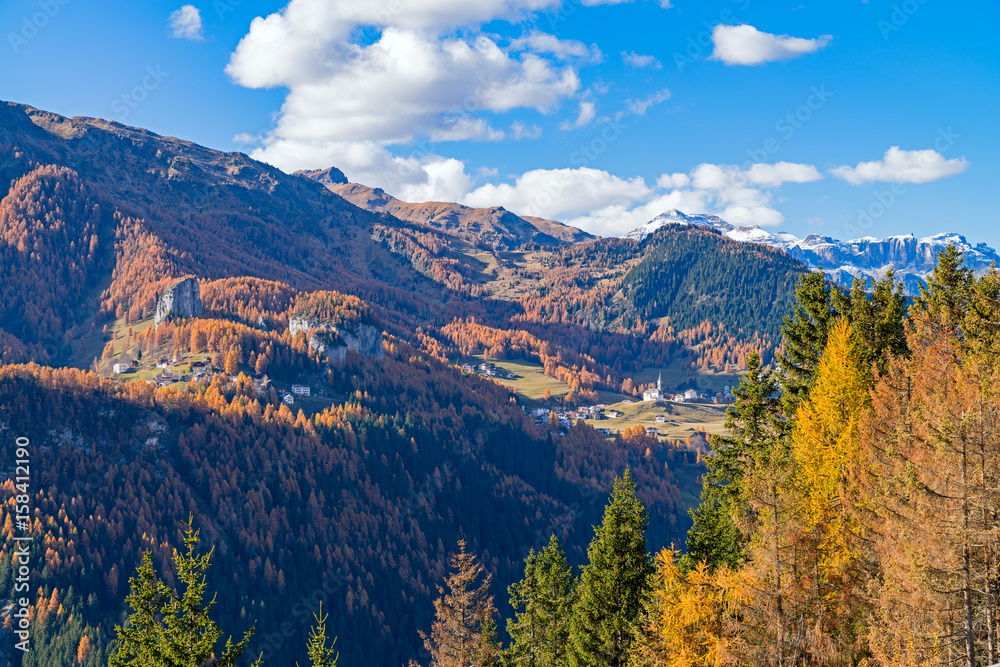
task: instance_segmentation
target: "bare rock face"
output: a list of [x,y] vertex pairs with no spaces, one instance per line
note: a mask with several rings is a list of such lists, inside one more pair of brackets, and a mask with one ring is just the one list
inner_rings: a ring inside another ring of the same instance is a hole
[[340,325],[334,325],[299,316],[293,316],[289,322],[289,329],[293,337],[299,333],[313,332],[309,339],[310,346],[333,360],[342,362],[348,349],[370,357],[382,359],[384,355],[382,331],[378,327],[365,323],[355,323]]
[[198,281],[192,277],[188,277],[179,281],[163,292],[158,299],[155,316],[155,324],[159,325],[162,321],[172,316],[187,317],[196,317],[202,314],[202,303],[200,295],[200,289]]
[[334,331],[329,329],[315,329],[308,342],[310,348],[325,356],[337,366],[341,366],[346,360],[346,355],[348,348],[347,342]]

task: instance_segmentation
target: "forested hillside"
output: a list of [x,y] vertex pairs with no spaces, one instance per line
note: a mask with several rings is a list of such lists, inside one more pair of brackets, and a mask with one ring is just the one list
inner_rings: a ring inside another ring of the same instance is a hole
[[[15,104],[0,105],[0,327],[0,429],[5,438],[27,437],[31,444],[32,612],[35,648],[22,665],[106,664],[114,626],[123,622],[128,582],[146,549],[171,584],[172,551],[181,545],[177,527],[189,517],[216,551],[210,584],[220,592],[216,611],[237,634],[258,622],[251,652],[269,650],[271,666],[305,663],[306,618],[295,618],[291,637],[282,630],[290,609],[319,590],[328,592],[329,632],[338,636],[343,661],[399,665],[419,655],[439,583],[461,538],[493,577],[490,591],[498,598],[519,573],[529,548],[543,548],[556,534],[570,563],[580,565],[616,476],[630,467],[636,495],[648,508],[648,542],[656,549],[679,543],[691,522],[687,514],[704,468],[699,448],[657,438],[639,425],[612,437],[557,413],[576,405],[633,398],[642,388],[631,376],[652,366],[737,373],[755,351],[771,360],[781,312],[760,307],[782,302],[802,268],[783,256],[747,253],[709,232],[662,233],[643,243],[619,239],[490,245],[422,223],[358,208],[312,180],[283,173],[239,154],[226,154],[107,121],[62,117]],[[565,394],[541,401],[553,413],[535,423],[522,396],[501,384],[461,371],[462,362],[478,358],[537,361],[546,376],[565,383]],[[0,553],[0,577],[6,591],[13,575],[10,540]],[[163,304],[183,280],[190,304],[180,313]],[[1,523],[12,537],[15,497],[5,495]],[[346,330],[358,324],[373,332],[363,346]],[[290,331],[296,317],[310,330]]]

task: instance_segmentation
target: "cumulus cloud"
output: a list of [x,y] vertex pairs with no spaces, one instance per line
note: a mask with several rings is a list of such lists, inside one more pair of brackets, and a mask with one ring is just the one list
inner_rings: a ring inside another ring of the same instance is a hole
[[774,164],[754,164],[745,172],[749,181],[752,183],[767,186],[777,186],[787,182],[802,183],[820,180],[822,176],[814,165],[791,163],[782,161]]
[[748,24],[734,26],[719,24],[713,29],[712,38],[714,48],[711,59],[721,61],[728,65],[755,65],[773,61],[785,60],[816,51],[824,47],[832,38],[829,34],[813,39],[802,38],[785,35],[776,35],[760,31],[756,28]]
[[968,167],[968,161],[963,157],[947,159],[940,153],[932,149],[907,151],[894,146],[888,149],[881,160],[861,162],[854,168],[846,165],[833,168],[830,173],[854,185],[860,185],[867,182],[879,181],[916,184],[934,181],[963,173]]
[[201,15],[199,9],[192,5],[188,4],[173,12],[168,19],[168,26],[171,32],[171,36],[175,38],[194,40],[201,40],[203,37],[203,28]]
[[822,178],[815,166],[781,162],[774,164],[755,164],[745,168],[733,165],[700,164],[688,173],[679,172],[662,174],[651,187],[641,178],[626,179],[593,168],[541,170],[527,172],[510,184],[490,184],[474,189],[462,201],[469,206],[488,206],[501,205],[520,214],[559,219],[590,232],[605,236],[622,235],[671,208],[693,213],[716,213],[733,224],[771,226],[782,224],[784,218],[772,205],[774,190],[783,184],[811,182]]
[[[386,156],[362,153],[394,145],[407,146],[426,138],[436,141],[495,141],[505,137],[505,131],[492,127],[483,115],[525,108],[548,114],[577,93],[581,83],[575,68],[565,60],[592,61],[600,52],[581,43],[538,32],[530,33],[511,48],[503,49],[495,37],[478,31],[482,23],[493,20],[515,21],[558,5],[560,0],[438,0],[434,2],[400,3],[396,0],[341,0],[333,4],[324,0],[292,0],[282,12],[255,19],[232,55],[226,71],[236,83],[253,88],[286,87],[288,91],[275,127],[253,156],[287,170],[319,166],[317,155],[327,155],[354,180]],[[354,38],[361,27],[373,27],[381,31],[373,43],[358,43]],[[354,164],[334,150],[346,149]],[[524,126],[517,139],[531,135]]]
[[501,205],[522,215],[531,215],[558,219],[569,216],[575,216],[613,204],[628,204],[648,196],[650,192],[642,178],[623,179],[607,172],[590,168],[534,170],[522,174],[513,184],[493,184],[481,186],[468,194],[462,202],[470,206],[481,207]]
[[644,55],[638,54],[633,51],[626,52],[622,51],[621,55],[623,62],[627,65],[636,68],[641,68],[662,69],[662,64],[658,59],[651,55]]

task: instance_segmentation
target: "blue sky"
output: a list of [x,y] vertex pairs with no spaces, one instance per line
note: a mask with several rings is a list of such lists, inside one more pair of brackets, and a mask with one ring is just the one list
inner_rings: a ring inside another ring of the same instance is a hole
[[225,150],[241,150],[286,169],[338,166],[351,178],[408,200],[445,199],[561,219],[601,234],[623,233],[667,208],[717,213],[738,224],[757,224],[802,236],[813,232],[841,238],[950,231],[1000,247],[997,207],[1000,88],[1000,5],[994,1],[947,3],[940,0],[807,2],[748,0],[701,2],[642,0],[320,0],[145,2],[62,0],[4,0],[0,8],[0,97],[68,115],[100,116]]

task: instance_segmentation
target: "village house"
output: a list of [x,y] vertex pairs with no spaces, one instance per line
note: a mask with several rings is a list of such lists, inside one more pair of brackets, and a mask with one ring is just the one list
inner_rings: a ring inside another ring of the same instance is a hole
[[666,422],[666,417],[663,415],[658,415],[654,418],[655,423],[661,424]]
[[690,389],[684,392],[684,397],[686,401],[699,400],[700,396],[698,391],[694,389]]
[[286,394],[282,396],[282,401],[287,405],[293,405],[295,401],[294,396],[291,394]]
[[114,373],[121,374],[129,372],[132,368],[131,364],[119,362],[114,364],[113,369]]

